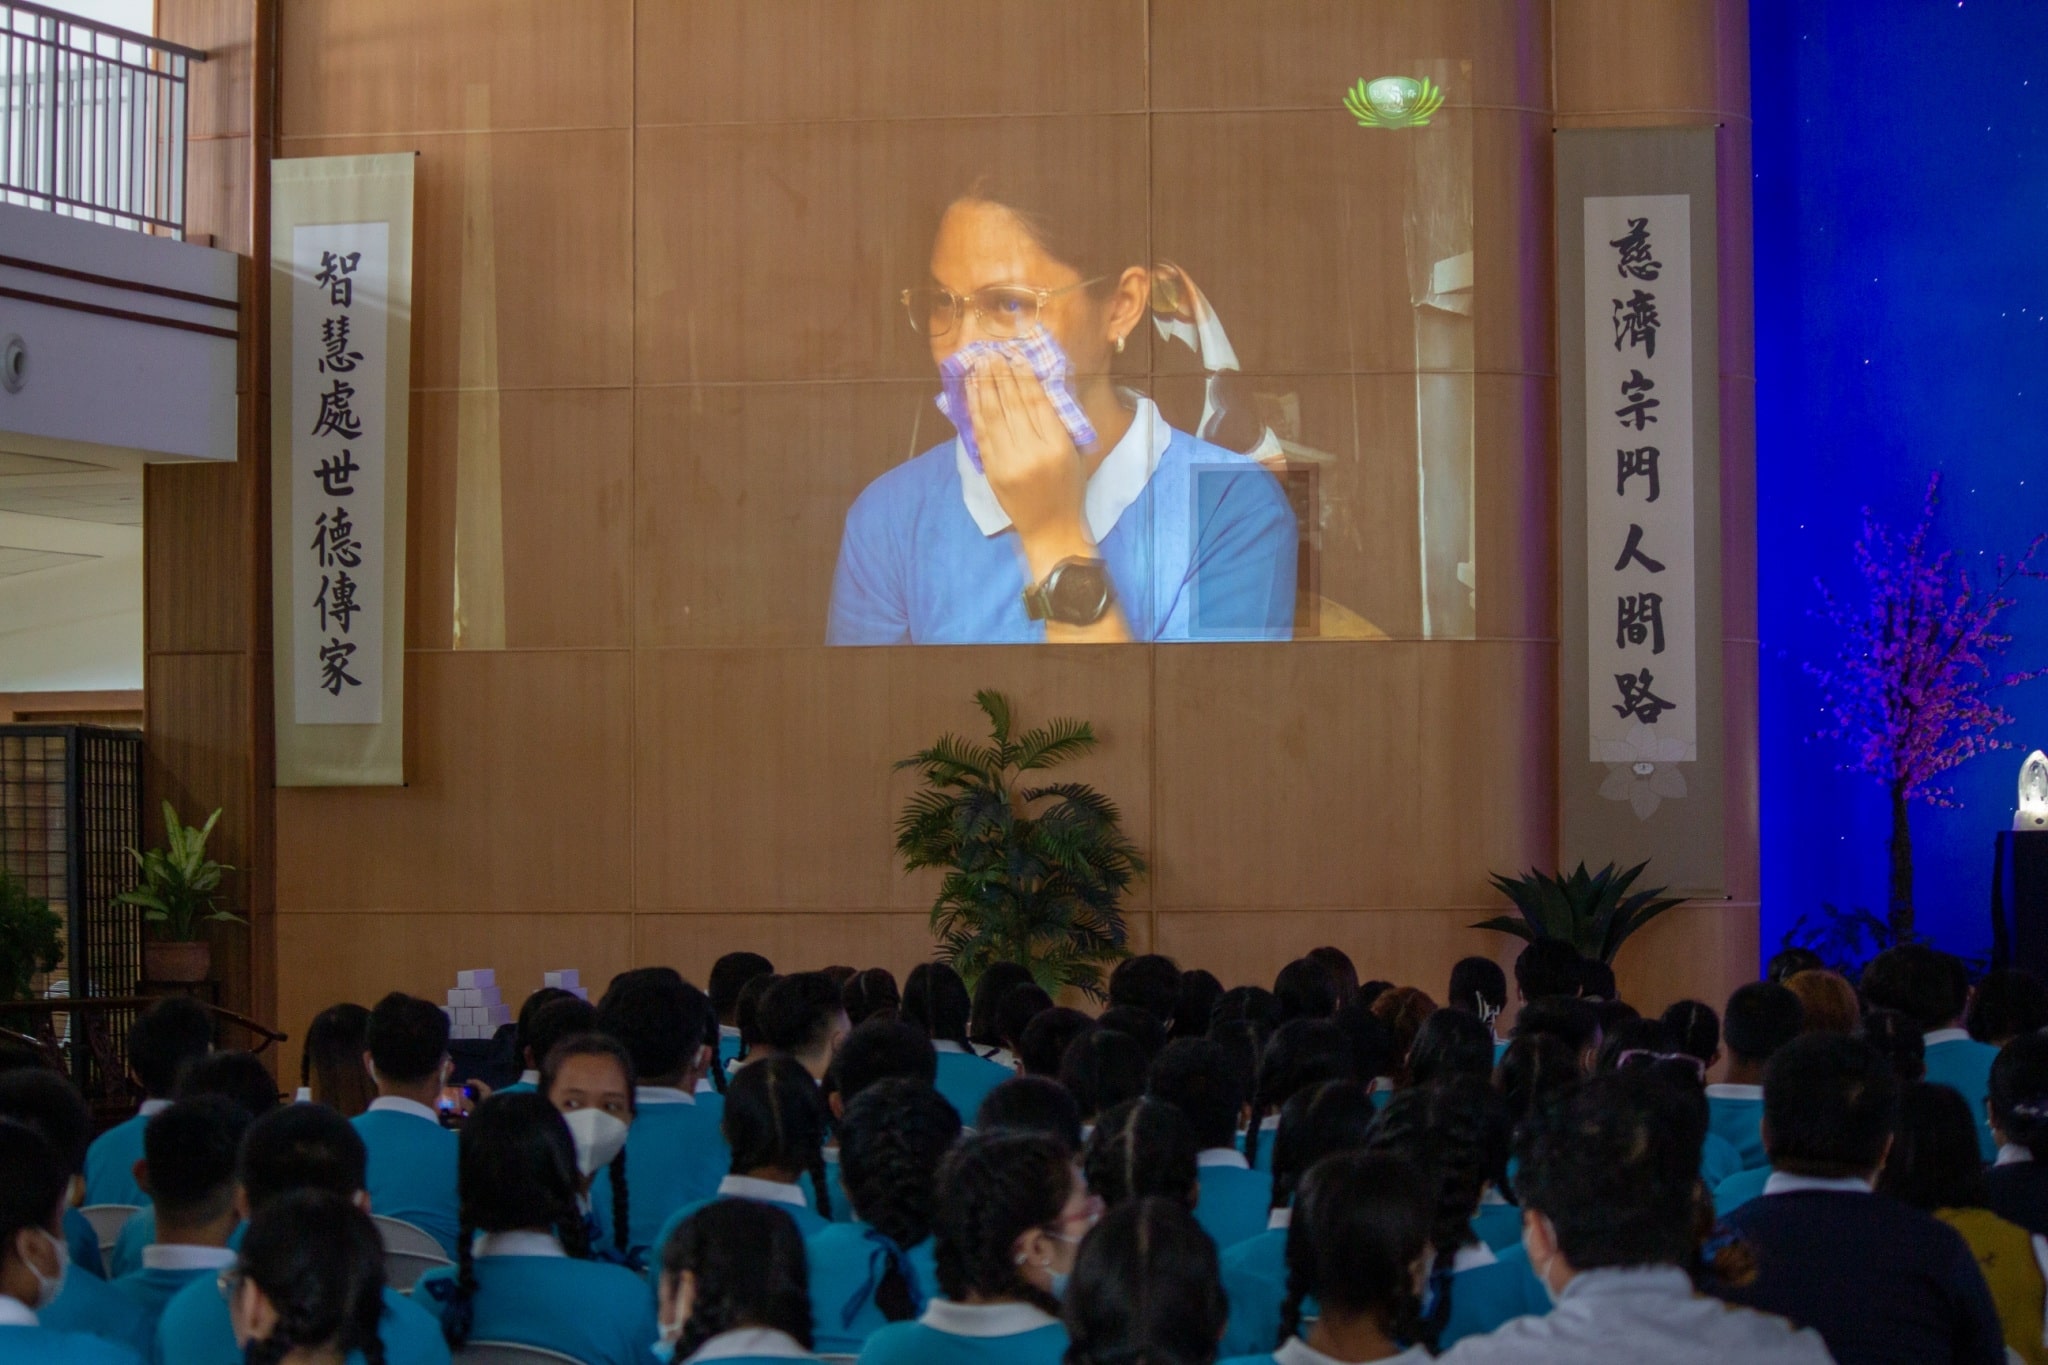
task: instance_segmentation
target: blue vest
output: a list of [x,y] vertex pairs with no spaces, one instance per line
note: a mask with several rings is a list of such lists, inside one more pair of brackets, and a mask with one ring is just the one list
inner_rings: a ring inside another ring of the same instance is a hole
[[1443,1350],[1466,1338],[1492,1332],[1508,1321],[1532,1311],[1532,1288],[1541,1297],[1542,1311],[1548,1311],[1549,1301],[1525,1260],[1498,1259],[1494,1264],[1471,1267],[1453,1274],[1450,1281],[1451,1311],[1438,1344]]
[[[857,1354],[872,1334],[890,1324],[874,1301],[889,1258],[886,1250],[862,1222],[837,1223],[807,1238],[806,1243],[815,1350],[827,1354]],[[938,1294],[933,1241],[929,1238],[907,1250],[914,1299],[919,1307]]]
[[40,1326],[58,1332],[80,1333],[109,1340],[146,1357],[151,1349],[155,1323],[142,1306],[131,1296],[118,1290],[105,1280],[75,1273],[68,1275],[57,1299],[38,1312]]
[[147,1202],[147,1197],[133,1178],[133,1165],[143,1158],[143,1133],[147,1120],[139,1114],[103,1133],[91,1143],[86,1156],[86,1205],[108,1204],[139,1205]]
[[1719,1134],[1709,1131],[1703,1142],[1700,1165],[1700,1176],[1707,1189],[1712,1190],[1722,1181],[1746,1168],[1743,1159],[1735,1147]]
[[[203,1280],[186,1286],[168,1302],[158,1322],[152,1358],[156,1365],[241,1365],[244,1353],[236,1344],[228,1308],[213,1282]],[[388,1287],[383,1293],[384,1309],[379,1334],[385,1349],[387,1365],[448,1365],[451,1356],[437,1320],[421,1306]],[[358,1351],[348,1356],[348,1365],[363,1365],[364,1357]]]
[[974,1054],[941,1051],[938,1055],[935,1088],[955,1108],[964,1126],[974,1126],[981,1101],[998,1085],[1012,1077],[1014,1073],[998,1064]]
[[1266,1229],[1270,1213],[1272,1182],[1270,1173],[1219,1165],[1198,1167],[1199,1194],[1194,1216],[1219,1248],[1227,1248],[1258,1235]]
[[459,1139],[455,1133],[424,1117],[390,1110],[371,1110],[351,1120],[368,1149],[367,1188],[375,1214],[410,1223],[432,1236],[451,1259],[456,1254],[459,1225],[457,1180]]
[[1472,1220],[1473,1233],[1496,1254],[1508,1247],[1519,1245],[1523,1226],[1522,1210],[1517,1205],[1506,1203],[1481,1203]]
[[[648,1365],[648,1352],[658,1336],[654,1304],[640,1278],[618,1266],[564,1257],[534,1256],[492,1256],[473,1261],[478,1288],[471,1301],[472,1320],[468,1341],[505,1341],[560,1352],[588,1365]],[[456,1268],[442,1266],[425,1274],[415,1287],[414,1301],[431,1312],[438,1310],[443,1295],[454,1288]],[[448,1291],[433,1288],[446,1283]]]
[[141,1358],[135,1353],[115,1343],[96,1337],[39,1326],[0,1326],[0,1359],[11,1365],[141,1365]]
[[[700,1094],[690,1103],[642,1103],[630,1128],[626,1147],[631,1249],[646,1253],[649,1263],[659,1262],[660,1232],[677,1210],[712,1198],[730,1166],[730,1153],[720,1129],[724,1103],[716,1094]],[[613,1234],[610,1166],[599,1172],[589,1193],[592,1209],[609,1245]]]

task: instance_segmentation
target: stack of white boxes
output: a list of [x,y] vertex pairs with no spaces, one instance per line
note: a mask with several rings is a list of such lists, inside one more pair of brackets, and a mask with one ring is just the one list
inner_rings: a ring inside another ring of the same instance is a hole
[[580,983],[580,974],[578,968],[543,972],[542,987],[562,989],[583,1000],[588,1001],[588,991]]
[[447,1004],[443,1007],[451,1021],[451,1038],[458,1040],[491,1039],[499,1027],[512,1022],[512,1009],[503,1002],[493,969],[459,970],[456,988],[447,991]]

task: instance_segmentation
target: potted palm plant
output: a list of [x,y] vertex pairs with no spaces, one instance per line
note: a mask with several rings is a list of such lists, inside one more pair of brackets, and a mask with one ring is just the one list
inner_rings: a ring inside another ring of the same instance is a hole
[[1119,827],[1119,810],[1109,798],[1084,783],[1035,780],[1034,775],[1093,749],[1098,742],[1087,722],[1060,719],[1015,736],[1009,700],[999,692],[982,690],[975,699],[991,726],[990,742],[980,745],[950,734],[895,766],[917,771],[925,781],[899,815],[897,848],[906,870],[937,868],[944,872],[930,917],[941,957],[972,984],[990,964],[1006,960],[1021,964],[1051,993],[1070,985],[1100,999],[1102,966],[1128,956],[1120,897],[1146,865]]
[[205,845],[222,812],[217,808],[200,828],[181,824],[169,800],[162,804],[166,831],[166,846],[145,852],[129,849],[141,873],[138,887],[115,897],[117,902],[140,908],[149,931],[143,943],[143,977],[150,981],[187,983],[205,980],[210,970],[210,944],[203,934],[206,923],[247,923],[216,903],[223,875],[235,869],[205,857]]

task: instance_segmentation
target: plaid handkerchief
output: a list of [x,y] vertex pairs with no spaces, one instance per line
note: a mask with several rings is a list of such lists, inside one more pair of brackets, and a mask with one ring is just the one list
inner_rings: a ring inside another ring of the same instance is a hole
[[967,369],[981,355],[1024,359],[1042,384],[1053,407],[1078,449],[1094,444],[1098,435],[1073,396],[1067,380],[1072,369],[1062,349],[1041,324],[1019,338],[1003,341],[974,341],[954,352],[941,365],[942,391],[936,400],[938,408],[955,426],[967,455],[978,472],[983,468],[966,401]]

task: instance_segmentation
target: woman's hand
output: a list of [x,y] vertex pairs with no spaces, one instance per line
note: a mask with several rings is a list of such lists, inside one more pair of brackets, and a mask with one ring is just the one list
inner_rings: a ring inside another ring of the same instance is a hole
[[969,413],[988,482],[1019,535],[1033,581],[1040,581],[1064,557],[1095,557],[1097,552],[1084,515],[1086,484],[1084,462],[1035,373],[1024,361],[982,358],[969,370],[967,388]]

